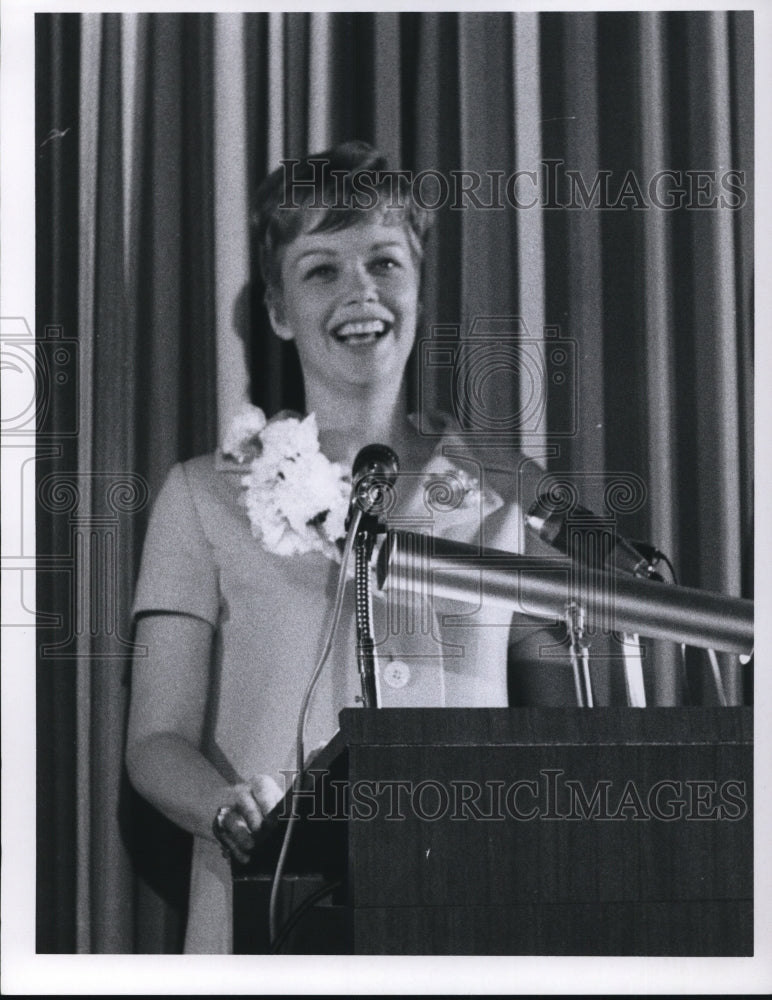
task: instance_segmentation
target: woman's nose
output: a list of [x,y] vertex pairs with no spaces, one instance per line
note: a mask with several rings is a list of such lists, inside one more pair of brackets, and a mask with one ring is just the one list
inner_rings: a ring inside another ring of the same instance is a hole
[[357,266],[351,269],[349,280],[349,284],[347,290],[347,297],[349,302],[370,301],[376,301],[378,298],[378,290],[377,283],[374,277],[365,266]]

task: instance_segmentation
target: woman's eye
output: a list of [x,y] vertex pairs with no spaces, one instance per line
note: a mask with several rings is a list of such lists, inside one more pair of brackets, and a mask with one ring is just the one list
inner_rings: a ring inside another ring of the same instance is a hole
[[372,266],[375,271],[381,273],[387,273],[399,267],[399,263],[395,258],[389,257],[382,257],[384,258],[379,258],[373,262]]
[[320,264],[311,268],[307,271],[305,276],[306,280],[317,278],[326,280],[332,278],[336,273],[333,265],[327,264]]
[[311,269],[308,276],[311,277],[327,278],[334,275],[335,271],[334,267],[328,264],[320,264]]

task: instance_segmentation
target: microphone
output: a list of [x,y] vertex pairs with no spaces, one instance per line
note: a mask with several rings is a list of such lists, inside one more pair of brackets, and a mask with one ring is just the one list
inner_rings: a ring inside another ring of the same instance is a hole
[[355,565],[354,569],[355,589],[356,652],[362,690],[362,701],[365,708],[378,708],[377,656],[372,627],[372,605],[368,564],[372,554],[376,535],[384,528],[379,516],[385,513],[387,502],[398,473],[398,458],[392,449],[383,444],[373,444],[363,447],[355,458],[352,469],[352,488],[349,509],[345,526],[348,534],[357,506],[363,513],[358,523],[354,543]]
[[[525,515],[525,523],[540,539],[563,554],[571,556],[568,540],[569,526],[576,532],[587,531],[602,532],[610,542],[610,549],[605,554],[604,563],[636,576],[657,580],[663,579],[650,569],[652,558],[658,554],[656,547],[641,543],[641,551],[632,543],[616,533],[605,520],[581,505],[574,505],[570,512],[556,511],[548,496],[541,494]],[[588,554],[586,546],[581,546],[586,561]]]
[[385,502],[396,479],[399,469],[399,459],[391,448],[382,444],[370,444],[361,449],[354,460],[352,468],[352,486],[350,504],[345,526],[347,531],[356,506],[366,515],[383,512]]

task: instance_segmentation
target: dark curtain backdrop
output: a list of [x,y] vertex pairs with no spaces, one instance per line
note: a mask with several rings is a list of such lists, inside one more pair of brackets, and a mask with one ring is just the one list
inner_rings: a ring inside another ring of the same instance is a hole
[[[452,208],[437,213],[424,292],[424,335],[437,323],[459,328],[464,339],[474,318],[506,335],[513,323],[489,318],[522,316],[534,340],[544,340],[544,328],[575,347],[573,396],[545,368],[546,409],[522,444],[578,491],[585,506],[603,510],[609,474],[624,473],[643,486],[619,518],[623,534],[652,540],[671,556],[683,584],[752,597],[753,20],[748,12],[532,14],[448,13],[185,15],[36,15],[37,223],[37,336],[48,350],[53,336],[74,343],[64,381],[45,384],[49,402],[40,428],[56,443],[38,460],[38,551],[58,553],[65,569],[38,574],[37,607],[60,616],[60,627],[40,628],[38,667],[38,950],[42,952],[156,952],[180,948],[187,872],[188,841],[140,801],[127,785],[122,762],[132,649],[130,602],[149,505],[171,463],[214,447],[224,420],[248,382],[252,398],[269,411],[303,404],[294,357],[269,332],[247,228],[248,193],[277,162],[354,137],[373,142],[404,170],[496,172],[574,170],[587,187],[607,175],[612,204],[631,173],[621,209],[573,208],[564,172],[550,204],[525,210]],[[640,204],[636,189],[662,170],[703,172],[701,205],[668,211]],[[676,685],[673,650],[663,649],[653,678],[656,702],[716,702],[716,691],[702,653],[691,658],[689,691]],[[522,412],[529,379],[504,372],[490,382],[490,404],[497,413]],[[453,406],[448,386],[415,359],[413,401]],[[727,655],[719,662],[729,703],[750,702],[750,677]],[[728,170],[742,171],[742,208],[705,207]],[[521,199],[534,192],[524,176]]]

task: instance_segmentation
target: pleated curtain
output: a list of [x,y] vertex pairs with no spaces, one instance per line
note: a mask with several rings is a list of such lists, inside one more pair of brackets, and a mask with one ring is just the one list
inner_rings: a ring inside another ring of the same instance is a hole
[[[528,335],[540,365],[489,373],[479,413],[468,405],[461,419],[500,422],[506,414],[523,415],[519,445],[542,460],[548,477],[577,489],[585,506],[603,511],[611,479],[624,485],[616,510],[623,534],[651,540],[671,558],[683,584],[752,597],[753,21],[747,12],[688,13],[46,14],[36,18],[37,336],[58,325],[77,345],[68,383],[54,389],[47,419],[52,430],[73,424],[78,432],[38,462],[38,547],[72,555],[71,573],[38,573],[38,608],[61,618],[40,631],[38,673],[38,949],[43,952],[169,952],[181,948],[189,841],[133,794],[124,776],[123,753],[133,648],[129,610],[149,506],[172,462],[212,449],[241,401],[251,399],[269,411],[304,405],[295,356],[268,328],[249,223],[251,193],[267,171],[286,160],[356,137],[377,145],[395,166],[423,175],[426,201],[443,194],[439,178],[481,177],[476,199],[451,193],[436,214],[424,286],[421,338]],[[692,656],[690,691],[677,682],[677,651],[663,648],[652,673],[655,703],[715,703],[718,696],[702,654]],[[411,374],[412,403],[453,408],[458,402],[443,375],[423,362],[419,348]],[[728,704],[751,700],[749,668],[726,655],[719,662]],[[670,188],[685,191],[674,208],[652,206],[649,182],[663,170]],[[570,362],[566,384],[550,368],[556,342]],[[62,123],[73,123],[60,142],[43,142]]]

